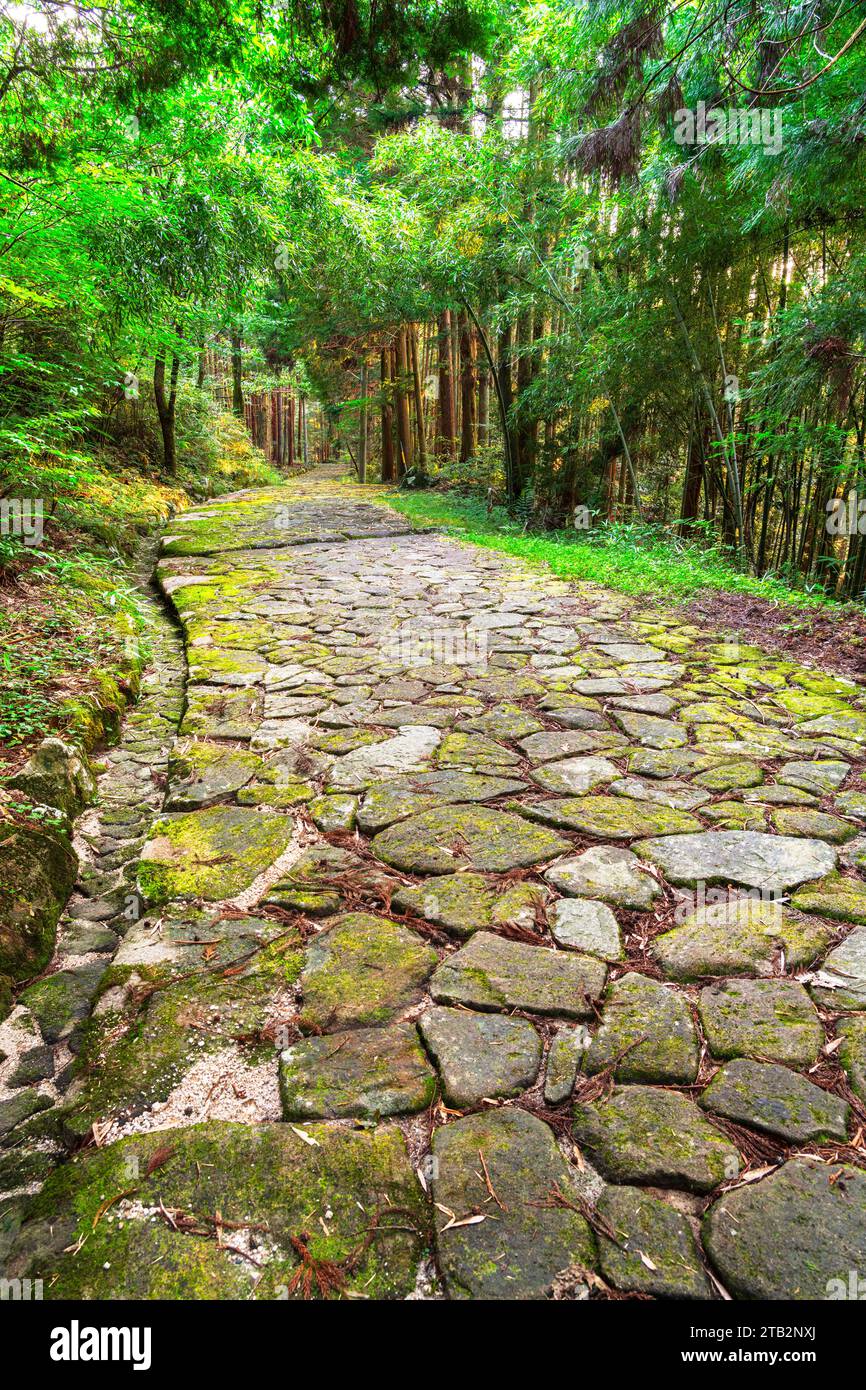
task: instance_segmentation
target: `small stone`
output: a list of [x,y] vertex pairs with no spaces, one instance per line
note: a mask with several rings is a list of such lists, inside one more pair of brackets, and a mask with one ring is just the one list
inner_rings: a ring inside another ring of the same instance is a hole
[[780,951],[784,951],[787,967],[796,969],[809,965],[832,940],[832,932],[822,924],[791,910],[775,899],[759,899],[748,896],[725,897],[721,902],[709,902],[687,916],[680,925],[656,937],[652,944],[652,952],[669,978],[690,982],[705,976],[772,974]]
[[605,903],[589,899],[561,899],[554,904],[548,914],[552,936],[558,945],[566,949],[580,951],[607,960],[621,959],[623,953],[620,930],[614,913]]
[[824,1041],[824,1034],[816,1010],[803,986],[792,980],[736,980],[704,989],[699,997],[698,1010],[703,1028],[712,1053],[719,1058],[746,1057],[768,1059],[803,1068],[815,1062]]
[[778,781],[822,796],[837,790],[841,786],[850,770],[849,763],[835,760],[788,761],[781,769],[778,775]]
[[835,803],[836,807],[842,814],[854,817],[862,822],[866,822],[866,792],[855,790],[841,792],[836,798]]
[[862,1272],[863,1252],[866,1247],[866,1175],[852,1166],[828,1165],[812,1159],[796,1157],[760,1181],[724,1193],[708,1211],[703,1224],[704,1245],[724,1284],[736,1297],[753,1300],[822,1300],[849,1297],[849,1270]]
[[742,799],[747,803],[767,805],[804,806],[814,805],[817,799],[814,795],[795,787],[780,784],[763,786],[746,790]]
[[677,835],[700,829],[700,822],[688,813],[661,805],[642,803],[624,797],[599,795],[556,799],[521,804],[520,810],[522,814],[549,825],[583,832],[604,839],[632,840],[651,831],[661,835]]
[[687,1000],[671,988],[636,973],[628,973],[609,986],[603,1006],[602,1021],[585,1058],[584,1069],[590,1075],[612,1067],[615,1080],[623,1082],[692,1083],[697,1075],[699,1060],[699,1045]]
[[816,1141],[846,1140],[849,1106],[837,1097],[813,1084],[800,1074],[779,1065],[738,1058],[728,1063],[716,1075],[700,1097],[701,1107],[735,1122],[760,1130],[789,1143]]
[[533,780],[547,790],[554,792],[578,794],[588,791],[600,784],[619,777],[617,766],[604,757],[575,757],[561,761],[544,764],[532,772]]
[[541,1040],[529,1020],[506,1018],[498,1014],[475,1014],[463,1010],[434,1007],[420,1017],[418,1026],[428,1052],[439,1069],[446,1105],[462,1109],[478,1106],[486,1098],[513,1097],[533,1084],[538,1073],[542,1052]]
[[737,1150],[722,1133],[709,1124],[695,1103],[678,1092],[643,1085],[617,1086],[609,1100],[575,1106],[574,1135],[604,1176],[611,1182],[675,1187],[697,1192],[709,1192],[725,1179],[737,1176],[740,1165]]
[[635,712],[624,712],[614,711],[615,720],[629,737],[647,747],[658,749],[669,749],[681,747],[687,742],[687,732],[684,726],[668,719],[652,715]]
[[537,911],[545,905],[546,890],[531,882],[517,882],[503,890],[499,884],[472,872],[432,877],[418,887],[403,886],[393,895],[392,904],[398,911],[409,912],[442,926],[460,936],[468,936],[478,930],[506,923],[535,928]]
[[598,1236],[601,1271],[605,1279],[618,1290],[642,1292],[658,1298],[709,1299],[713,1297],[712,1287],[704,1269],[697,1243],[686,1218],[667,1203],[638,1188],[609,1185],[603,1192],[597,1206],[598,1217],[616,1234],[613,1241],[600,1230]]
[[515,740],[543,730],[543,725],[536,719],[517,706],[503,704],[494,707],[486,713],[462,721],[458,727],[463,730],[485,734],[497,739]]
[[784,807],[771,813],[771,820],[780,834],[799,836],[813,836],[835,844],[843,844],[857,835],[857,826],[838,817],[814,809]]
[[638,801],[649,802],[685,811],[691,811],[701,806],[710,799],[711,792],[696,788],[691,784],[676,778],[660,780],[654,783],[645,783],[636,778],[624,778],[611,783],[608,789],[611,794],[628,797]]
[[413,816],[377,834],[371,843],[374,854],[388,864],[411,873],[446,874],[461,867],[500,872],[545,862],[571,849],[570,842],[549,830],[529,825],[523,817],[488,807],[460,805],[441,807]]
[[544,874],[548,882],[563,892],[579,897],[595,898],[614,903],[626,908],[643,909],[649,908],[662,891],[656,879],[642,867],[636,855],[629,850],[610,846],[597,846],[562,861]]
[[828,873],[835,865],[835,851],[823,841],[746,831],[718,831],[660,837],[638,841],[634,847],[636,853],[659,866],[671,882],[691,886],[701,883],[729,882],[768,891],[780,891]]
[[839,873],[832,873],[819,881],[799,890],[791,899],[793,906],[802,911],[841,921],[866,924],[866,885],[861,880],[849,878]]
[[511,1009],[582,1020],[593,1015],[592,1005],[603,989],[606,973],[604,964],[588,956],[559,952],[479,932],[465,946],[440,964],[430,984],[431,995],[438,1002],[493,1011]]
[[559,761],[581,754],[592,753],[601,748],[613,749],[627,742],[621,734],[575,730],[571,731],[537,733],[521,740],[519,746],[528,759],[534,764]]
[[437,964],[437,954],[412,931],[388,919],[358,912],[339,917],[330,928],[311,940],[299,984],[304,1002],[299,1021],[304,1030],[317,1032],[336,1031],[361,1025],[371,1025],[389,1021],[409,1004]]
[[350,831],[354,829],[358,804],[356,797],[346,794],[333,794],[316,797],[309,803],[308,810],[311,818],[318,829],[325,833],[336,831]]
[[[509,1300],[543,1299],[557,1275],[572,1266],[591,1270],[595,1262],[594,1240],[587,1222],[575,1209],[550,1203],[550,1192],[557,1188],[576,1205],[578,1194],[568,1166],[548,1125],[518,1108],[508,1107],[464,1117],[437,1130],[433,1142],[433,1198],[437,1206],[437,1253],[449,1297]],[[444,1210],[460,1215],[480,1209],[488,1219],[469,1225],[450,1224]],[[499,1203],[491,1203],[479,1155],[480,1153]]]
[[858,927],[827,955],[822,968],[816,973],[812,986],[812,992],[819,1004],[831,1009],[866,1009],[866,927]]
[[840,1064],[846,1071],[851,1089],[862,1101],[866,1101],[866,1012],[841,1018],[836,1023],[837,1034],[844,1040],[837,1054]]
[[699,773],[717,766],[725,761],[722,756],[698,752],[689,748],[659,750],[647,748],[640,748],[629,751],[628,762],[629,772],[641,776],[648,776],[661,779],[677,778],[693,773]]
[[280,1056],[279,1077],[284,1119],[310,1119],[371,1118],[414,1113],[429,1106],[435,1091],[435,1079],[420,1044],[414,1024],[395,1024],[380,1028],[365,1028],[345,1033],[307,1039],[284,1051]]
[[578,1069],[582,1058],[591,1041],[591,1036],[585,1027],[578,1025],[575,1029],[558,1031],[551,1040],[548,1054],[544,1090],[544,1101],[550,1105],[557,1105],[570,1098],[573,1091]]

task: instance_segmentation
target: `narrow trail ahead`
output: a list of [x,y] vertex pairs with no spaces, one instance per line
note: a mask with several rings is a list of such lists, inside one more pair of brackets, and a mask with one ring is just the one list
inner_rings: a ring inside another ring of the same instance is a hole
[[[103,782],[101,804],[78,829],[91,860],[67,912],[54,975],[27,990],[22,1007],[64,1066],[0,1163],[19,1195],[6,1209],[7,1273],[44,1278],[53,1297],[430,1296],[518,1298],[636,1290],[666,1297],[828,1297],[828,1282],[862,1269],[866,1242],[866,954],[865,703],[858,687],[707,635],[669,615],[558,581],[511,558],[410,529],[404,518],[322,471],[284,489],[225,498],[178,518],[164,542],[157,576],[183,627],[188,667],[183,714],[172,634]],[[70,1139],[89,1143],[38,1186]]]

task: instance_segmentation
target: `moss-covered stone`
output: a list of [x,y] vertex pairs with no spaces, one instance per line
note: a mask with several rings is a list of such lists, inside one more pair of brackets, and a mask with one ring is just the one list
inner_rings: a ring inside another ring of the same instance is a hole
[[793,906],[802,911],[841,921],[866,924],[866,885],[860,880],[847,877],[839,873],[831,873],[818,881],[802,887],[791,897]]
[[58,972],[34,983],[21,993],[20,1002],[26,1005],[38,1021],[44,1037],[50,1044],[69,1038],[81,1020],[87,1016],[105,968],[104,961]]
[[662,805],[642,802],[618,796],[589,795],[515,804],[513,808],[529,818],[556,827],[579,831],[601,839],[632,840],[648,833],[662,835],[687,833],[700,830],[702,824],[689,813]]
[[408,872],[442,874],[461,868],[500,871],[543,863],[567,851],[571,843],[548,830],[528,825],[523,817],[491,808],[468,805],[455,805],[429,810],[392,826],[376,835],[372,843],[373,852],[385,862]]
[[589,1018],[604,985],[606,969],[602,961],[575,953],[560,953],[540,947],[513,941],[480,931],[464,947],[441,963],[431,981],[430,992],[437,1002],[486,1010],[520,1009],[528,1012],[577,1019]]
[[[128,1139],[80,1157],[58,1169],[31,1204],[7,1262],[8,1277],[42,1277],[46,1296],[55,1300],[284,1298],[300,1259],[293,1241],[303,1241],[314,1260],[342,1261],[362,1247],[373,1216],[380,1220],[377,1237],[366,1246],[358,1264],[347,1270],[347,1291],[375,1298],[404,1298],[413,1288],[417,1263],[428,1239],[428,1211],[398,1129],[359,1133],[317,1125],[301,1133],[291,1126],[212,1123]],[[193,1231],[174,1230],[160,1213],[162,1208],[189,1217]],[[148,1173],[149,1159],[166,1146],[171,1156]],[[227,1224],[220,1244],[214,1214],[219,1213]],[[250,1252],[249,1262],[227,1248],[231,1244]],[[388,1217],[388,1206],[401,1209],[399,1222]],[[323,1296],[315,1277],[310,1288],[311,1297]]]
[[805,1067],[815,1062],[825,1038],[816,1010],[803,986],[794,980],[736,980],[704,989],[699,997],[698,1010],[703,1028],[712,1053],[721,1059],[743,1056],[773,1060],[797,1067]]
[[704,976],[772,974],[780,952],[784,951],[787,967],[796,969],[806,967],[829,945],[833,934],[824,924],[793,911],[776,899],[726,896],[719,902],[710,901],[685,917],[681,924],[655,938],[651,950],[669,978],[686,981],[697,980]]
[[261,759],[245,749],[205,740],[193,739],[176,744],[169,766],[170,789],[166,804],[167,811],[190,811],[213,805],[237,792],[264,768]]
[[198,812],[166,816],[154,823],[151,836],[142,853],[138,873],[139,888],[147,901],[158,904],[177,898],[201,898],[212,902],[232,897],[246,888],[286,850],[293,837],[293,824],[289,818],[238,807],[217,806]]
[[584,1068],[590,1075],[612,1067],[616,1080],[624,1082],[692,1083],[697,1075],[699,1058],[698,1041],[687,1000],[671,988],[638,974],[628,973],[610,985],[604,1000],[601,1024],[584,1059]]
[[476,1107],[486,1098],[512,1097],[534,1084],[539,1069],[542,1053],[541,1039],[528,1020],[506,1018],[496,1014],[476,1014],[465,1010],[433,1008],[421,1015],[418,1026],[428,1052],[436,1064],[441,1078],[444,1099],[448,1105],[463,1109]]
[[700,1097],[700,1105],[712,1113],[767,1133],[788,1143],[845,1141],[847,1135],[848,1105],[830,1092],[816,1086],[800,1074],[780,1065],[759,1062],[744,1058],[738,1058],[727,1063],[715,1076]]
[[600,1232],[598,1237],[601,1272],[607,1281],[620,1291],[645,1293],[658,1298],[691,1299],[711,1299],[713,1292],[695,1237],[685,1216],[667,1203],[638,1188],[608,1186],[600,1197],[597,1209],[601,1224],[614,1233],[612,1237]]
[[365,796],[358,813],[358,826],[367,834],[372,834],[400,820],[445,803],[470,803],[486,801],[505,794],[525,791],[525,784],[514,779],[452,771],[428,773],[421,772],[413,776],[396,778],[370,787]]
[[815,809],[783,807],[771,812],[771,818],[779,834],[816,837],[834,844],[843,844],[858,834],[858,827],[850,822]]
[[543,910],[548,895],[544,888],[532,882],[517,882],[507,887],[473,872],[432,877],[419,887],[402,887],[394,894],[393,905],[400,911],[409,912],[442,926],[460,936],[469,936],[475,931],[509,923],[530,928],[535,928],[538,913]]
[[[441,1216],[436,1244],[447,1291],[452,1298],[543,1299],[558,1274],[573,1267],[591,1271],[596,1261],[595,1241],[587,1222],[574,1208],[550,1202],[550,1193],[557,1189],[576,1206],[577,1190],[551,1130],[536,1118],[516,1108],[506,1108],[462,1118],[436,1131],[433,1143],[434,1168],[433,1195],[440,1211],[455,1213],[458,1219],[481,1208],[486,1219],[474,1224],[456,1224]],[[488,1205],[489,1197],[479,1153],[499,1199],[495,1212]]]
[[372,1119],[416,1112],[429,1106],[435,1093],[435,1077],[424,1054],[413,1024],[393,1024],[380,1028],[365,1028],[308,1039],[282,1052],[279,1065],[280,1095],[286,1120],[358,1118]]
[[703,1224],[704,1245],[726,1288],[738,1298],[756,1300],[821,1300],[859,1296],[850,1292],[849,1271],[861,1271],[866,1238],[866,1176],[857,1168],[797,1157],[758,1182],[726,1192],[708,1211]]
[[13,826],[5,823],[0,830],[3,843],[0,849],[0,972],[16,980],[25,979],[41,971],[51,958],[57,921],[75,881],[77,858],[67,838],[58,832],[33,824]]
[[843,1042],[837,1054],[840,1064],[846,1071],[851,1088],[861,1101],[866,1101],[866,1013],[858,1013],[838,1020],[837,1031]]
[[311,941],[300,983],[304,1003],[300,1020],[302,1028],[319,1033],[387,1022],[411,1002],[438,962],[436,953],[413,932],[388,919],[363,913],[352,913],[340,918]]
[[738,1151],[722,1133],[709,1124],[695,1103],[680,1093],[650,1086],[617,1086],[609,1100],[575,1106],[574,1135],[609,1182],[678,1187],[705,1193],[739,1172]]

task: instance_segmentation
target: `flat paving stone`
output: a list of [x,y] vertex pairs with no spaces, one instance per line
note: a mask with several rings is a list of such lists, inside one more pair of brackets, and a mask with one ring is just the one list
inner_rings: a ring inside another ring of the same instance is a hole
[[600,1269],[604,1277],[613,1287],[626,1292],[638,1292],[661,1298],[705,1300],[714,1297],[713,1287],[706,1273],[696,1239],[685,1216],[665,1202],[639,1188],[609,1186],[602,1193],[597,1206],[598,1218],[615,1234],[613,1239],[600,1230],[598,1236]]
[[584,1069],[589,1075],[612,1068],[616,1081],[690,1084],[696,1079],[699,1062],[699,1044],[687,999],[670,987],[633,972],[623,976],[608,987],[603,1003],[601,1024],[584,1059]]
[[591,1035],[582,1024],[572,1029],[560,1029],[551,1040],[548,1054],[544,1087],[544,1100],[547,1105],[557,1105],[570,1098],[573,1091],[580,1063],[591,1041]]
[[373,1118],[414,1113],[429,1106],[435,1092],[435,1076],[425,1056],[413,1024],[394,1024],[380,1028],[366,1028],[307,1039],[282,1052],[279,1063],[279,1082],[283,1113],[285,1120],[361,1118]]
[[507,887],[482,875],[465,872],[456,874],[431,877],[419,886],[401,886],[393,896],[391,905],[401,912],[408,912],[441,926],[459,936],[467,937],[476,931],[508,923],[535,930],[537,914],[543,910],[548,895],[546,889],[532,882],[517,882]]
[[853,1167],[796,1157],[756,1183],[726,1192],[709,1208],[703,1223],[703,1243],[725,1287],[736,1297],[754,1300],[821,1300],[850,1298],[850,1270],[862,1271],[863,1252],[866,1247],[866,1174]]
[[557,762],[582,754],[591,754],[600,749],[615,749],[627,742],[624,736],[615,732],[572,730],[568,731],[537,733],[519,741],[519,746],[528,759],[535,765],[547,762]]
[[698,1000],[698,1012],[707,1041],[714,1056],[720,1058],[748,1057],[778,1061],[794,1067],[807,1067],[816,1061],[826,1038],[817,1013],[805,988],[794,980],[733,980],[703,989]]
[[460,868],[472,868],[484,871],[501,871],[545,863],[571,849],[571,843],[548,829],[529,825],[523,817],[491,808],[460,804],[428,810],[379,832],[372,841],[372,852],[386,863],[410,873],[445,874]]
[[771,975],[783,952],[788,968],[803,968],[812,962],[832,942],[833,934],[823,923],[791,910],[779,900],[740,896],[709,903],[687,914],[681,923],[654,939],[650,950],[667,977],[675,980],[692,981],[709,976]]
[[627,797],[638,801],[653,803],[685,811],[695,810],[710,799],[712,792],[698,788],[687,782],[676,778],[666,779],[648,783],[635,778],[619,778],[608,786],[608,790],[611,794]]
[[608,758],[586,756],[569,758],[544,764],[534,769],[531,775],[534,780],[547,791],[570,794],[580,794],[606,782],[619,778],[619,770]]
[[570,952],[559,952],[502,938],[486,932],[478,932],[467,944],[440,964],[430,983],[430,992],[437,1002],[485,1010],[519,1009],[531,1013],[583,1020],[593,1015],[593,1006],[604,986],[606,967],[600,960]]
[[423,772],[407,778],[396,778],[369,788],[360,805],[357,818],[359,827],[365,834],[373,834],[396,822],[442,803],[468,803],[483,802],[508,794],[512,795],[526,789],[526,783],[515,779],[458,772]]
[[542,1045],[538,1034],[528,1020],[506,1018],[498,1014],[476,1014],[465,1010],[434,1007],[421,1016],[418,1026],[426,1048],[439,1070],[445,1104],[462,1109],[477,1107],[486,1098],[514,1097],[532,1085],[537,1077],[542,1055]]
[[851,1089],[861,1101],[866,1101],[866,1012],[838,1019],[835,1030],[844,1041],[837,1054],[840,1064],[846,1072]]
[[608,905],[599,901],[575,899],[559,899],[548,911],[551,933],[557,944],[566,949],[581,951],[605,960],[615,960],[623,956],[621,934],[616,918]]
[[738,1058],[723,1066],[700,1097],[700,1105],[711,1113],[769,1134],[788,1143],[846,1140],[849,1106],[835,1095],[816,1086],[799,1073],[779,1065]]
[[683,746],[687,741],[687,730],[683,725],[671,720],[650,714],[615,710],[613,716],[619,726],[630,739],[647,747],[662,749],[677,748]]
[[522,814],[546,824],[593,835],[601,839],[633,840],[651,830],[661,834],[681,834],[700,828],[700,822],[688,813],[661,805],[642,803],[618,796],[593,795],[526,802],[521,806]]
[[547,881],[563,892],[575,896],[599,899],[627,908],[647,909],[662,892],[657,880],[643,868],[637,855],[626,849],[612,846],[596,846],[577,855],[562,860],[543,874]]
[[736,1176],[740,1167],[739,1153],[727,1137],[710,1124],[694,1102],[678,1092],[643,1085],[617,1086],[609,1100],[575,1105],[574,1136],[604,1177],[616,1183],[674,1187],[696,1192],[709,1192],[725,1180]]
[[812,992],[818,1003],[830,1009],[866,1009],[866,927],[858,927],[827,955],[811,986]]
[[656,864],[672,883],[694,886],[701,882],[710,883],[726,882],[769,891],[782,891],[807,881],[820,878],[834,867],[836,856],[833,848],[822,841],[747,831],[717,831],[659,837],[638,841],[634,847],[636,853]]
[[299,1025],[306,1031],[324,1032],[388,1022],[412,1001],[437,964],[437,953],[412,931],[388,919],[364,913],[351,913],[337,919],[328,929],[311,939],[299,985],[303,999]]
[[[544,1298],[558,1275],[574,1266],[590,1270],[595,1264],[595,1242],[587,1221],[575,1209],[550,1203],[550,1192],[557,1188],[577,1206],[577,1191],[569,1168],[548,1125],[523,1111],[510,1107],[464,1117],[437,1130],[433,1140],[434,1175],[432,1185],[437,1221],[436,1248],[447,1292],[451,1298],[524,1300]],[[498,1201],[491,1199],[479,1154],[482,1158]],[[470,1224],[457,1224],[473,1212],[485,1218]]]
[[288,847],[294,836],[294,823],[289,817],[264,813],[257,809],[226,806],[216,806],[201,811],[162,817],[156,821],[139,862],[138,883],[146,900],[158,905],[175,898],[203,898],[211,902],[230,898],[249,887],[262,871],[275,862]]

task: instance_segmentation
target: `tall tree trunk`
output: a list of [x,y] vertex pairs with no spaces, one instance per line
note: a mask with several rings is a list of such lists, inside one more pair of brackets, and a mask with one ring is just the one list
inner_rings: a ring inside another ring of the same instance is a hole
[[409,384],[409,369],[407,347],[407,331],[405,327],[397,332],[394,345],[396,386],[396,402],[398,437],[400,452],[398,475],[401,477],[412,468],[413,454],[408,392]]
[[358,455],[358,477],[361,484],[366,483],[367,459],[367,430],[368,408],[367,401],[368,379],[368,370],[366,358],[362,358],[360,369],[360,399],[359,422]]
[[177,467],[175,429],[175,412],[178,380],[180,363],[177,354],[172,356],[169,391],[166,395],[165,356],[161,350],[154,360],[154,396],[163,442],[164,465],[167,472],[174,475]]
[[474,335],[468,314],[464,310],[459,317],[459,331],[461,375],[461,430],[460,461],[465,462],[474,457],[476,450],[476,390],[477,384]]
[[419,358],[418,333],[416,325],[412,325],[408,331],[416,422],[416,435],[418,462],[418,472],[423,478],[426,474],[426,453],[424,399]]
[[438,316],[437,323],[438,375],[439,380],[438,427],[435,448],[436,456],[454,458],[456,430],[454,402],[454,386],[452,370],[451,339],[451,317],[449,311],[445,310]]
[[244,417],[244,406],[242,364],[242,345],[239,330],[232,329],[231,334],[232,401],[232,411],[243,420]]
[[394,450],[393,425],[393,406],[391,396],[392,387],[391,378],[391,356],[389,347],[382,346],[380,357],[380,385],[382,452],[381,477],[383,482],[393,482],[396,476]]

